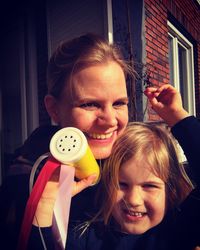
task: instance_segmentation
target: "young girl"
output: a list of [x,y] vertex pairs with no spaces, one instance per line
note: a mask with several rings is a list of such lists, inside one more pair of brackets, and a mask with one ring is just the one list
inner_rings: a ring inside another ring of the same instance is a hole
[[[129,250],[150,249],[154,250],[159,249],[185,249],[190,250],[200,245],[200,234],[198,229],[200,222],[200,194],[198,188],[194,188],[183,167],[179,162],[174,141],[169,132],[158,126],[148,123],[130,123],[123,134],[118,138],[113,147],[112,153],[104,166],[102,174],[102,183],[101,198],[102,206],[96,218],[90,222],[88,228],[83,224],[84,232],[80,226],[68,235],[67,249],[85,249],[90,250],[111,249],[116,250],[124,249]],[[200,146],[200,124],[196,118],[192,116],[188,116],[172,127],[172,132],[181,140],[185,152],[189,159],[190,166],[195,170],[197,185],[199,180],[199,172],[197,159]],[[166,85],[152,95],[161,94],[162,104],[164,103],[162,95],[169,96],[173,92],[171,99],[175,92],[174,88]],[[185,138],[180,139],[184,134],[185,130]]]

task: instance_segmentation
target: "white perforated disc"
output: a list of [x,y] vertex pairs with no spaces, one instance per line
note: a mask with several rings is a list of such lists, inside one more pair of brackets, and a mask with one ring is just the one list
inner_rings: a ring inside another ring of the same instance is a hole
[[88,145],[87,140],[84,134],[79,129],[72,127],[67,127],[62,129],[61,129],[54,134],[50,142],[50,151],[53,157],[59,161],[64,164],[72,164],[78,161],[83,157],[86,152]]

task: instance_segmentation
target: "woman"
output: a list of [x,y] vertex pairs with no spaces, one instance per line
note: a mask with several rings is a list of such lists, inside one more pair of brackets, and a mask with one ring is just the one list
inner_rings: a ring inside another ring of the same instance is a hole
[[[21,148],[17,150],[17,155],[14,163],[11,168],[10,175],[6,184],[11,190],[11,197],[8,197],[7,188],[4,194],[5,201],[4,210],[8,211],[10,202],[16,202],[14,211],[16,219],[12,225],[14,225],[13,231],[4,234],[6,238],[15,245],[25,206],[28,196],[28,182],[31,166],[40,155],[49,151],[49,142],[52,136],[58,129],[63,127],[72,126],[82,130],[96,159],[98,159],[100,166],[102,160],[109,157],[113,144],[118,136],[124,131],[128,121],[128,99],[126,85],[126,75],[134,76],[134,72],[123,59],[119,49],[115,46],[110,44],[105,40],[98,36],[93,34],[87,34],[61,44],[53,54],[49,62],[47,72],[48,93],[44,100],[47,111],[51,119],[56,126],[46,126],[36,129]],[[53,206],[56,196],[52,194],[57,192],[57,182],[50,180],[43,194],[42,199],[42,203],[40,203],[36,212],[37,220],[33,222],[35,226],[36,238],[38,231],[38,226],[45,227],[50,227],[52,223]],[[71,208],[70,221],[81,221],[94,213],[95,209],[94,200],[94,193],[99,186],[94,186],[82,192],[73,199]],[[77,183],[77,192],[91,185],[94,178],[90,177]],[[10,241],[10,234],[15,236],[15,241]],[[6,220],[5,213],[2,213],[2,220]],[[20,194],[17,190],[24,190]],[[33,235],[33,242],[37,241]],[[55,179],[56,174],[51,178]],[[49,246],[53,246],[50,241]],[[5,225],[2,230],[5,231]]]

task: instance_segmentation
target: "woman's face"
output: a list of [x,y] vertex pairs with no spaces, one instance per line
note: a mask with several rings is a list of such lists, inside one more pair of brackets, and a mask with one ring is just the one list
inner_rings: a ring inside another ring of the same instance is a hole
[[165,183],[151,172],[149,167],[144,158],[139,161],[132,158],[122,165],[119,174],[119,183],[120,187],[117,192],[117,199],[115,203],[113,212],[112,214],[116,221],[121,231],[131,234],[142,234],[153,227],[159,224],[162,220],[165,214],[166,206]]
[[111,62],[104,64],[100,64],[95,66],[91,66],[82,70],[75,74],[73,78],[72,92],[70,88],[70,84],[67,84],[60,100],[55,102],[54,121],[63,127],[72,126],[80,129],[85,135],[88,141],[90,147],[96,159],[101,159],[106,158],[110,155],[113,144],[118,136],[124,131],[128,121],[128,110],[127,106],[128,102],[125,78],[123,71],[117,63],[113,62]]

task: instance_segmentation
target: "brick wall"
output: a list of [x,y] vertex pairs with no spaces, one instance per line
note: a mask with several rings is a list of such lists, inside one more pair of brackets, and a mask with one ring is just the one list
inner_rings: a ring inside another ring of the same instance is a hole
[[[200,8],[196,1],[186,0],[144,0],[145,4],[145,25],[146,47],[146,64],[147,72],[149,76],[149,83],[156,85],[161,85],[165,83],[169,83],[169,73],[168,50],[168,32],[167,21],[169,15],[173,16],[179,24],[183,26],[185,30],[189,33],[196,43],[197,45],[195,52],[195,86],[196,102],[197,116],[200,116],[200,59],[200,54],[199,33],[198,29],[200,26]],[[160,120],[160,119],[149,106],[147,110],[149,120]]]
[[198,4],[196,2],[198,1],[192,0],[162,0],[163,4],[169,11],[184,27],[192,36],[195,40],[199,41],[200,36],[199,32],[200,18],[200,14],[199,10],[200,8]]
[[[150,84],[157,85],[161,85],[169,82],[169,72],[168,51],[168,36],[167,31],[168,33],[167,22],[167,10],[163,4],[158,0],[145,0],[145,25],[146,47],[146,68],[149,78]],[[148,112],[148,120],[160,120],[160,119],[149,106],[147,110]]]
[[186,30],[190,34],[197,44],[197,46],[194,51],[195,55],[194,54],[195,62],[194,60],[195,72],[195,86],[196,108],[196,114],[199,119],[200,117],[200,34],[199,30],[200,24],[200,6],[197,2],[196,0],[164,0],[163,3],[171,14],[175,17],[178,21]]

